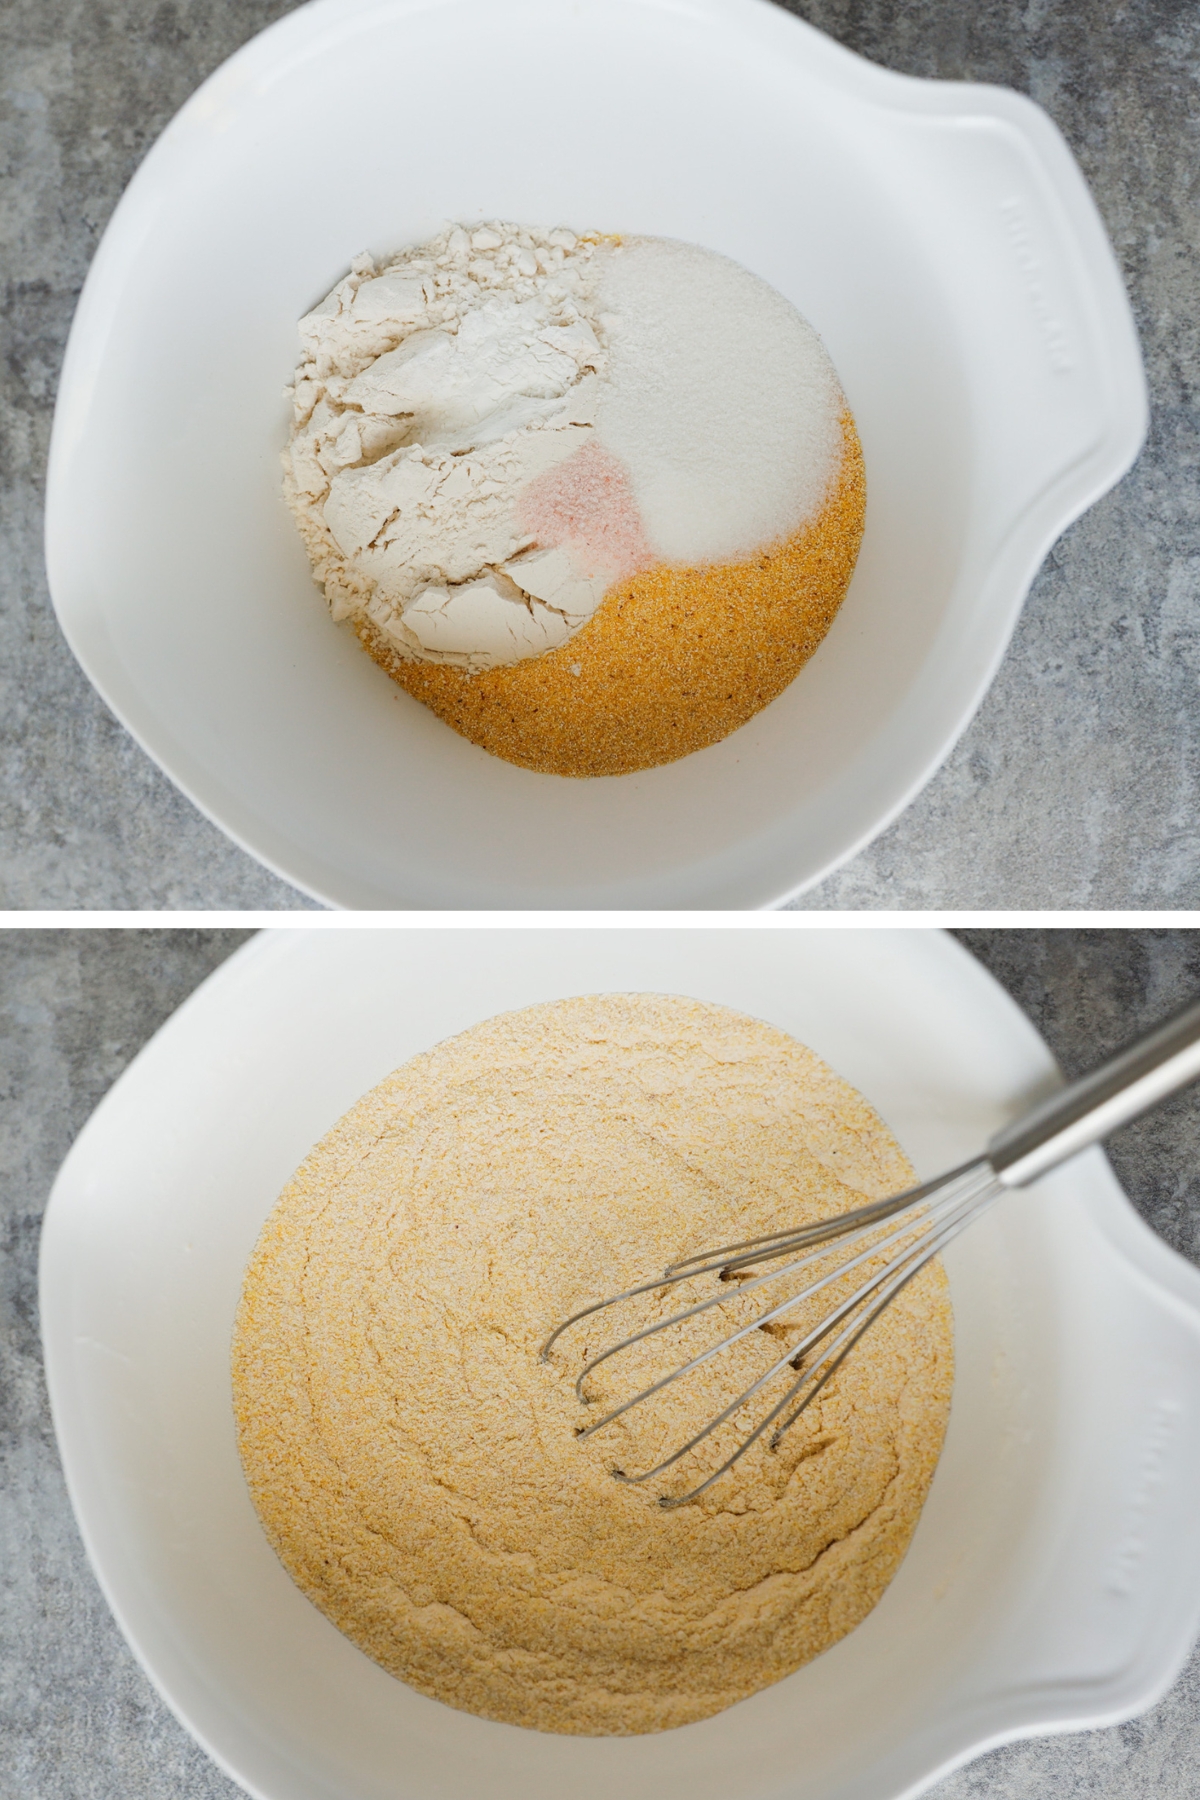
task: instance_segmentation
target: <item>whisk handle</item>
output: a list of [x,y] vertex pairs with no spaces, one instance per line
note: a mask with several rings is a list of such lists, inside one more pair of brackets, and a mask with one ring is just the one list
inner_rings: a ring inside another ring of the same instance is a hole
[[1106,1064],[1071,1085],[995,1135],[987,1146],[987,1158],[999,1180],[1007,1187],[1022,1187],[1200,1077],[1200,1000],[1118,1054]]

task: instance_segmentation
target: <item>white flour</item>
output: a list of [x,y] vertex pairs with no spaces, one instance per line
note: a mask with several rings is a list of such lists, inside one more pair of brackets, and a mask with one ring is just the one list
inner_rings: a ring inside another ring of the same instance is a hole
[[[521,525],[521,502],[533,482],[596,442],[628,483],[626,508],[652,557],[689,564],[740,558],[794,529],[818,510],[837,465],[844,399],[818,337],[789,303],[758,278],[712,252],[653,238],[613,242],[499,224],[468,232],[458,226],[378,269],[367,256],[299,326],[304,355],[293,386],[294,430],[285,459],[285,492],[336,620],[364,612],[403,654],[478,671],[535,656],[564,642],[588,620],[610,586],[635,566],[606,551],[602,517],[590,533],[547,535]],[[575,505],[605,502],[585,481],[568,484]]]
[[299,326],[305,354],[293,387],[295,426],[285,461],[287,493],[336,620],[363,610],[404,652],[477,669],[520,660],[564,641],[592,612],[608,582],[568,563],[548,585],[540,554],[532,557],[524,590],[522,556],[534,543],[515,521],[513,498],[534,477],[566,458],[591,437],[598,375],[607,366],[603,345],[593,325],[594,243],[579,243],[570,232],[531,232],[501,225],[468,233],[457,227],[377,271],[367,256]]

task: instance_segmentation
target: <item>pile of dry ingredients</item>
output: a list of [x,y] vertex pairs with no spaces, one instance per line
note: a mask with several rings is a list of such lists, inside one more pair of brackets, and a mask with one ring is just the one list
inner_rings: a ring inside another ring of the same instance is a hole
[[940,1451],[952,1385],[952,1321],[942,1271],[933,1263],[906,1288],[772,1455],[759,1444],[699,1500],[665,1511],[652,1490],[614,1482],[610,1467],[643,1468],[712,1413],[717,1388],[777,1361],[783,1322],[742,1342],[737,1368],[718,1379],[713,1364],[673,1388],[671,1417],[636,1408],[620,1423],[582,1441],[573,1383],[593,1337],[576,1329],[541,1363],[547,1331],[585,1303],[621,1289],[683,1252],[859,1204],[912,1180],[903,1154],[864,1099],[784,1032],[725,1009],[670,996],[573,998],[496,1018],[416,1058],[363,1098],[312,1152],[271,1213],[246,1275],[232,1369],[241,1458],[254,1502],[272,1545],[303,1592],[375,1661],[422,1692],[473,1714],[547,1731],[593,1735],[652,1732],[706,1717],[787,1675],[850,1631],[874,1606],[906,1551]]
[[525,767],[572,776],[617,774],[670,761],[724,737],[783,691],[827,632],[850,580],[862,535],[865,489],[859,441],[836,375],[814,331],[773,288],[726,258],[686,244],[651,238],[610,239],[496,224],[470,232],[458,227],[377,267],[368,255],[300,325],[303,354],[293,387],[294,427],[285,459],[285,491],[335,619],[348,620],[371,655],[403,686],[474,743]]

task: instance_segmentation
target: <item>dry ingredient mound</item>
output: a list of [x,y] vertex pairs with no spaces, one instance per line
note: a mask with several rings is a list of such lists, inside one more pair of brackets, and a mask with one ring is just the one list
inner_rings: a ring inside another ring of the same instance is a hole
[[300,326],[303,353],[293,386],[293,431],[284,459],[286,496],[335,620],[347,620],[368,652],[393,678],[474,743],[525,767],[572,777],[617,774],[670,761],[725,737],[787,687],[830,627],[852,575],[864,525],[865,487],[858,437],[835,372],[815,332],[776,290],[729,259],[698,247],[656,238],[621,239],[497,223],[468,231],[460,226],[378,265],[366,254]]
[[[603,1735],[657,1731],[704,1718],[786,1676],[849,1632],[873,1608],[905,1553],[939,1455],[951,1395],[953,1327],[943,1274],[935,1263],[910,1283],[772,1455],[759,1445],[700,1499],[671,1512],[656,1505],[656,1491],[617,1484],[610,1467],[643,1468],[712,1413],[715,1364],[668,1391],[671,1398],[581,1442],[572,1385],[594,1333],[575,1329],[542,1364],[537,1353],[550,1328],[589,1301],[623,1288],[686,1251],[853,1206],[912,1180],[904,1155],[863,1098],[784,1032],[721,1007],[651,994],[566,999],[493,1019],[412,1060],[364,1097],[310,1154],[271,1213],[246,1275],[233,1344],[233,1389],[242,1465],[266,1535],[299,1587],[367,1655],[425,1695],[488,1718],[551,1732]],[[738,1345],[735,1379],[778,1360],[780,1326]],[[624,1381],[617,1358],[595,1377],[598,1401]]]
[[616,586],[596,613],[568,643],[536,659],[474,675],[401,657],[366,617],[355,621],[355,629],[370,654],[396,681],[467,739],[507,761],[540,772],[573,777],[615,776],[665,764],[721,741],[784,691],[828,632],[852,575],[862,530],[865,485],[861,453],[851,419],[845,415],[845,456],[829,498],[816,522],[751,559],[697,570],[660,564]]

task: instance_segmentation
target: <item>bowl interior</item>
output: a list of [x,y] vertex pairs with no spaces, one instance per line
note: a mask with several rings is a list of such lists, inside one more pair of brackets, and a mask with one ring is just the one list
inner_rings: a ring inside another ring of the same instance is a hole
[[[752,904],[816,874],[895,804],[897,743],[918,776],[930,752],[914,719],[937,672],[940,636],[971,624],[962,579],[977,450],[956,304],[930,224],[940,176],[914,167],[910,125],[832,77],[855,61],[768,7],[671,8],[643,1],[449,0],[433,7],[365,4],[304,8],[239,56],[195,97],[146,162],[96,268],[59,430],[49,552],[56,603],[84,664],[141,739],[224,826],[293,879],[344,905]],[[278,489],[297,321],[365,246],[380,254],[423,240],[445,221],[497,217],[674,236],[724,251],[778,287],[819,329],[841,375],[864,441],[869,488],[867,537],[849,596],[825,644],[784,695],[724,743],[658,771],[584,783],[514,769],[464,742],[386,679],[326,614]]]
[[[313,1142],[359,1094],[407,1056],[493,1012],[569,993],[640,989],[689,993],[768,1018],[811,1044],[873,1099],[925,1174],[962,1159],[1047,1077],[1051,1064],[1024,1022],[988,1015],[987,979],[962,953],[923,934],[695,932],[426,933],[416,960],[407,933],[281,933],[240,953],[167,1028],[111,1094],[71,1154],[47,1219],[42,1302],[56,1426],[83,1535],[119,1620],[173,1706],[232,1774],[269,1800],[558,1800],[565,1791],[582,1800],[762,1800],[783,1792],[803,1800],[888,1800],[995,1730],[977,1721],[1013,1630],[1033,1613],[1063,1556],[1062,1532],[1085,1533],[1081,1484],[1098,1484],[1125,1450],[1117,1403],[1130,1355],[1128,1288],[1087,1227],[1088,1172],[1046,1197],[1009,1199],[954,1247],[948,1264],[956,1312],[957,1382],[947,1443],[909,1553],[879,1605],[853,1633],[797,1674],[712,1719],[655,1737],[592,1740],[546,1736],[456,1713],[394,1681],[340,1635],[292,1585],[259,1529],[237,1461],[229,1375],[230,1335],[244,1268],[274,1196]],[[1055,1642],[1053,1618],[1016,1655],[1022,1690],[1081,1666]],[[1098,1629],[1092,1658],[1109,1654]]]

